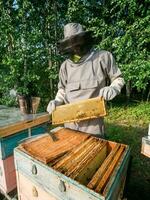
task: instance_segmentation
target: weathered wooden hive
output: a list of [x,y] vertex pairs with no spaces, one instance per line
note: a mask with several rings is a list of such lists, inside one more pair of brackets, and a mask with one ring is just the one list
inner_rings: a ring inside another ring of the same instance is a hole
[[15,170],[14,161],[13,151],[20,141],[31,136],[39,135],[40,134],[45,133],[45,132],[47,128],[47,123],[49,120],[49,115],[45,113],[41,113],[33,115],[21,115],[20,111],[18,109],[14,108],[9,108],[4,106],[0,106],[0,191],[5,194],[6,194],[13,191],[16,187],[16,174]]
[[150,136],[144,136],[146,137],[142,137],[142,142],[141,153],[146,156],[150,158]]
[[142,137],[142,144],[141,153],[146,156],[150,158],[150,125],[149,123],[148,135],[144,137]]
[[66,199],[80,200],[117,199],[123,187],[125,181],[129,157],[129,147],[126,145],[97,138],[88,134],[63,128],[58,128],[52,133],[59,139],[54,142],[49,135],[41,136],[35,139],[31,139],[21,144],[15,151],[15,159],[18,181],[18,185],[19,199],[25,199],[25,197],[30,200],[34,197],[38,197],[38,199],[51,200],[51,199],[58,200],[68,200]]

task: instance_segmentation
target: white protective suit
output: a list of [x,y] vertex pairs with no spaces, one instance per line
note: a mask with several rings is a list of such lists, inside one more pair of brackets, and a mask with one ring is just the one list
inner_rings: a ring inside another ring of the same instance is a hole
[[[100,96],[104,97],[105,100],[110,100],[120,93],[122,88],[124,84],[124,80],[122,77],[120,69],[116,65],[113,57],[111,53],[107,51],[102,51],[94,50],[83,57],[82,57],[78,63],[75,63],[69,59],[65,60],[61,66],[59,76],[58,92],[55,99],[50,103],[48,107],[52,108],[51,104],[56,105],[54,106],[60,105],[66,103],[70,103],[80,101],[80,100],[92,98]],[[93,134],[102,137],[104,136],[104,127],[103,118],[98,118],[96,119],[92,119],[79,122],[71,123],[66,123],[64,127]],[[106,85],[108,79],[111,81],[109,86]],[[47,108],[47,112],[51,110]]]

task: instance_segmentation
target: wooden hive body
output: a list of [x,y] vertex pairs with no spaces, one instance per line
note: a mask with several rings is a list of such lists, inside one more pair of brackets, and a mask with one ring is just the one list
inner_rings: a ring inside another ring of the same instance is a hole
[[15,157],[11,156],[9,157],[4,160],[0,160],[0,188],[4,193],[8,193],[14,189],[16,188],[16,175],[14,163],[14,158]]
[[[14,133],[11,135],[5,137],[1,137],[0,140],[0,159],[4,159],[3,160],[8,157],[12,155],[13,153],[14,148],[17,146],[18,146],[19,142],[24,139],[29,137],[29,133],[27,129],[19,132]],[[46,124],[41,124],[40,126],[32,127],[31,130],[31,136],[33,136],[44,133],[46,132],[47,128]]]
[[[34,118],[30,114],[29,119],[27,115],[24,120],[20,118],[23,117],[19,115],[17,119],[16,119],[12,117],[8,118],[8,124],[7,121],[3,120],[0,123],[0,189],[4,194],[10,192],[16,188],[16,176],[14,162],[14,158],[13,153],[14,149],[20,142],[21,141],[29,137],[29,136],[33,136],[45,133],[47,129],[47,127],[46,122],[49,121],[49,118],[42,115],[38,114],[37,117],[35,115]],[[0,118],[3,113],[0,112]],[[28,129],[26,128],[30,128],[30,132]],[[5,110],[6,114],[8,113]],[[15,114],[12,116],[16,116]]]
[[48,193],[44,190],[41,187],[38,183],[30,181],[30,179],[29,179],[23,174],[19,172],[17,172],[18,186],[17,191],[18,189],[18,199],[21,200],[28,200],[30,199],[35,200],[33,199],[38,200],[56,200],[58,199],[53,196],[53,195]]
[[[80,200],[92,200],[117,199],[122,187],[126,177],[127,168],[129,159],[129,150],[128,146],[104,140],[98,139],[94,137],[87,135],[83,140],[70,149],[71,148],[66,148],[67,150],[64,155],[60,155],[59,150],[57,156],[53,157],[50,162],[47,163],[38,156],[38,158],[30,152],[28,151],[27,146],[25,150],[23,145],[15,149],[15,164],[17,172],[19,177],[23,175],[25,179],[39,189],[44,193],[45,191],[49,198],[47,199],[65,200],[69,199]],[[65,137],[68,137],[67,134],[63,137],[60,132],[56,132],[57,136],[62,143],[64,143]],[[31,147],[34,141],[29,141],[25,143]],[[18,178],[18,187],[21,187],[22,181]],[[74,135],[80,137],[80,133],[76,134]],[[66,133],[69,133],[68,128]],[[29,200],[33,199],[30,196]],[[100,178],[102,172],[103,176]],[[53,145],[52,152],[54,149]],[[52,148],[49,146],[50,150]],[[102,181],[98,180],[101,179]]]
[[142,142],[141,153],[146,156],[150,158],[150,137],[146,136],[142,138]]

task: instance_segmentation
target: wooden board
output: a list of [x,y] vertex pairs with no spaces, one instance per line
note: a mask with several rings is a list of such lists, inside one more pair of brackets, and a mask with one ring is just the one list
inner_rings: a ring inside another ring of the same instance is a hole
[[[54,194],[52,195],[57,197],[55,198],[58,200],[74,199],[75,200],[104,200],[104,198],[100,195],[98,193],[94,193],[94,191],[90,190],[89,189],[70,178],[69,178],[53,169],[47,165],[46,165],[41,162],[37,161],[37,160],[18,149],[15,149],[15,160],[17,172],[24,174],[24,176],[28,179],[32,181],[36,184],[40,185],[41,188],[45,190],[49,193]],[[32,171],[32,166],[36,166],[37,170],[37,174],[33,174]],[[28,193],[28,191],[26,191],[26,187],[25,186],[24,193]],[[67,189],[63,191],[63,187],[60,186],[64,185],[64,190],[65,188]],[[31,198],[27,199],[30,200],[34,200]]]
[[0,127],[0,137],[5,137],[13,134],[17,132],[19,132],[26,129],[36,126],[40,124],[42,124],[49,121],[50,119],[50,118],[49,114],[44,114],[40,116],[32,115],[29,116],[31,117],[28,117],[21,121],[17,122],[13,124],[2,127]]
[[74,177],[74,179],[83,184],[87,186],[88,182],[89,182],[99,166],[101,166],[101,165],[105,159],[107,155],[107,147],[106,143],[103,143],[102,146],[100,146],[95,155],[93,153],[93,156],[88,161],[88,162],[80,171],[76,177]]
[[[66,154],[63,158],[59,159],[59,161],[54,165],[52,165],[54,169],[55,169],[61,172],[64,171],[65,171],[65,169],[70,167],[70,166],[72,167],[77,164],[74,162],[73,164],[71,161],[71,160],[75,159],[76,162],[77,162],[77,161],[80,157],[81,160],[85,154],[86,155],[88,152],[88,148],[89,148],[92,141],[92,139],[94,144],[94,142],[93,137],[90,137],[82,143],[80,144],[70,152]],[[80,153],[82,150],[82,154]],[[65,166],[65,168],[62,167]]]
[[67,129],[63,128],[53,133],[57,139],[57,141],[53,141],[51,137],[48,135],[47,134],[39,138],[33,139],[35,140],[30,140],[20,145],[20,148],[24,151],[33,156],[39,160],[45,163],[49,163],[63,155],[81,143],[89,137],[89,134],[84,133],[71,130],[72,129]]
[[125,149],[125,148],[126,147],[121,145],[118,151],[117,151],[115,156],[114,159],[113,159],[111,164],[107,170],[104,174],[100,181],[99,182],[95,190],[95,191],[99,193],[103,193],[103,192],[105,189],[105,187],[109,180],[111,175],[113,172],[118,162],[121,157],[121,156],[123,153]]
[[31,181],[22,174],[21,173],[17,173],[18,191],[18,200],[58,200],[55,197],[49,194],[41,187],[40,187],[36,184]]
[[97,171],[88,184],[87,187],[91,189],[95,189],[97,186],[97,185],[100,181],[107,170],[111,164],[112,160],[115,156],[115,155],[118,150],[120,146],[120,144],[116,144],[114,149],[112,149],[112,150],[102,164]]
[[8,157],[8,158],[4,160],[0,160],[0,190],[4,191],[2,192],[4,193],[8,193],[16,188],[16,175],[14,163],[14,158],[15,157],[12,156]]
[[150,139],[148,137],[147,135],[147,137],[143,137],[142,140],[142,142],[141,153],[146,156],[150,158]]
[[[13,155],[13,151],[16,146],[18,146],[19,142],[24,139],[29,137],[29,132],[27,128],[26,130],[19,132],[13,134],[6,137],[4,137],[0,138],[0,159],[5,159],[10,156]],[[45,133],[47,129],[47,125],[45,124],[41,124],[41,125],[34,127],[33,126],[30,130],[30,136],[33,136]]]
[[56,107],[56,109],[52,114],[52,124],[62,124],[68,122],[72,122],[85,120],[95,118],[102,117],[106,115],[105,104],[103,99],[99,97],[98,98],[94,98],[86,100],[82,100],[82,101],[70,104],[68,104]]

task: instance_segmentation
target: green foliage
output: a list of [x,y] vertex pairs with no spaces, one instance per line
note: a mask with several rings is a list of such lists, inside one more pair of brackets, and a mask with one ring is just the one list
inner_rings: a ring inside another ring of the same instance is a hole
[[116,58],[127,82],[130,81],[131,87],[143,93],[149,90],[150,76],[149,40],[150,28],[149,22],[150,20],[149,1],[147,0],[142,1],[132,0],[96,0],[66,0],[60,1],[40,0],[17,0],[13,1],[9,0],[0,1],[0,27],[1,25],[0,34],[0,95],[1,99],[0,102],[4,102],[5,96],[9,94],[9,90],[13,88],[17,89],[18,92],[26,95],[38,95],[45,99],[45,103],[49,98],[53,99],[57,91],[58,73],[60,64],[62,61],[62,57],[58,54],[56,46],[59,39],[63,37],[63,25],[69,22],[80,22],[86,29],[93,31],[93,35],[97,42],[96,48],[100,49],[104,49],[112,52]]
[[[129,180],[130,180],[127,184],[127,199],[134,199],[138,200],[145,199],[143,200],[149,199],[149,181],[147,181],[150,173],[150,162],[149,158],[141,154],[142,138],[143,137],[147,136],[148,132],[148,128],[150,120],[150,114],[149,110],[150,106],[150,103],[134,103],[127,106],[123,105],[120,105],[112,104],[111,108],[109,107],[107,108],[108,112],[108,114],[105,119],[107,139],[113,141],[129,145],[131,149],[132,162],[131,164]],[[136,189],[135,187],[136,184]]]
[[119,65],[122,70],[124,77],[127,82],[130,81],[132,88],[136,88],[139,92],[144,91],[149,88],[150,80],[150,56],[149,51],[150,37],[149,38],[150,31],[150,27],[149,23],[150,19],[150,13],[148,8],[149,6],[148,1],[124,0],[102,1],[84,1],[82,0],[78,1],[74,1],[70,0],[69,2],[67,16],[71,21],[76,21],[81,23],[85,25],[88,29],[93,31],[93,34],[97,41],[97,48],[101,49],[105,49],[112,52],[114,54]]
[[[43,1],[19,0],[13,1],[8,0],[1,2],[0,10],[1,16],[1,25],[0,36],[1,40],[0,49],[1,54],[0,58],[1,62],[0,67],[1,72],[0,75],[0,93],[2,97],[1,102],[2,104],[7,99],[4,97],[9,95],[9,89],[15,88],[19,94],[34,96],[40,96],[44,98],[53,98],[58,78],[58,74],[59,58],[61,56],[56,56],[56,39],[59,35],[58,26],[57,28],[58,19],[56,15],[55,9],[55,2],[51,4],[51,1]],[[9,101],[6,102],[9,104]]]
[[149,86],[150,76],[150,62],[149,47],[150,40],[148,36],[150,32],[150,28],[149,24],[150,16],[146,16],[145,18],[141,19],[142,18],[137,18],[135,22],[131,25],[130,26],[126,26],[126,30],[125,34],[114,39],[113,44],[114,51],[119,62],[122,70],[124,72],[124,76],[126,80],[127,81],[131,80],[132,84],[132,87],[138,88],[136,89],[140,91],[145,89]]
[[118,123],[127,126],[127,125],[130,126],[144,127],[148,127],[148,125],[150,121],[150,111],[149,113],[150,107],[150,103],[144,103],[140,102],[142,103],[130,103],[130,105],[126,105],[110,106],[108,108],[108,116],[107,121],[111,123]]

